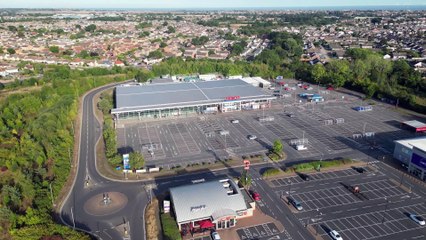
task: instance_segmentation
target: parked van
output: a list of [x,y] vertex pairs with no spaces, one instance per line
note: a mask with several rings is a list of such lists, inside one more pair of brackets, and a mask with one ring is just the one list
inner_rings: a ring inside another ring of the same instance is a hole
[[221,130],[219,133],[221,134],[219,135],[226,136],[224,135],[229,135],[229,131],[225,130]]
[[300,151],[301,150],[308,150],[306,149],[308,148],[303,145],[296,145],[296,150]]

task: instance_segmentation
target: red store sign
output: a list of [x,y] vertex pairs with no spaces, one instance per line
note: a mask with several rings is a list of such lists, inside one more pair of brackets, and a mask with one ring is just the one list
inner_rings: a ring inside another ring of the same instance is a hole
[[240,99],[240,96],[229,96],[224,98],[226,99],[224,100],[236,100]]

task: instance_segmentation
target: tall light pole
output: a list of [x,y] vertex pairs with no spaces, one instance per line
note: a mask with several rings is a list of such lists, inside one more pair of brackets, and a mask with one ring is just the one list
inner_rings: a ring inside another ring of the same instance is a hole
[[[317,213],[317,217],[316,221],[319,221],[321,219],[319,218],[322,214],[319,210],[319,208],[316,209]],[[316,224],[316,235],[318,235],[318,224]]]
[[389,201],[386,197],[385,199],[386,203],[385,208],[382,219],[382,225],[384,223],[385,219],[385,213],[387,212]]
[[292,182],[289,178],[288,183],[290,184],[289,187],[289,198],[291,196],[291,192]]

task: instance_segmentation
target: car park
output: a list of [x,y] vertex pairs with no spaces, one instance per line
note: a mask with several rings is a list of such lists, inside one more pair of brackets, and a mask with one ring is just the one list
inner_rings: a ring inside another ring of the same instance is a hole
[[414,214],[411,214],[409,215],[411,219],[420,225],[422,225],[422,226],[426,224],[425,221],[426,220],[422,217],[418,215]]
[[221,240],[219,233],[215,232],[212,232],[211,234],[212,240]]
[[333,230],[331,230],[329,234],[332,239],[337,240],[343,240],[343,239],[337,231]]
[[257,139],[257,136],[253,135],[248,135],[248,139],[253,140]]
[[302,211],[303,209],[303,208],[300,202],[290,197],[288,197],[288,202],[294,206],[298,211]]
[[258,192],[254,192],[253,191],[252,196],[255,201],[260,201],[261,199],[260,194]]

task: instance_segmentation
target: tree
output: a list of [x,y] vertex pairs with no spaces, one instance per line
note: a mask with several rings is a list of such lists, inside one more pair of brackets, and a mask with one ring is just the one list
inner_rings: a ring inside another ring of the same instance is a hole
[[167,46],[168,45],[164,42],[161,42],[160,44],[160,48],[163,48]]
[[198,46],[203,45],[209,41],[209,38],[206,36],[202,36],[200,37],[196,37],[191,40],[192,44]]
[[96,30],[97,26],[95,24],[91,24],[87,26],[86,25],[85,30],[87,32],[94,32]]
[[61,53],[64,55],[70,56],[73,55],[74,52],[70,49],[67,49]]
[[172,26],[168,26],[168,28],[167,32],[170,34],[171,33],[175,33],[176,31],[174,27]]
[[350,71],[349,64],[347,61],[341,60],[334,60],[336,61],[332,61],[326,65],[326,69],[328,70],[328,81],[336,88],[342,87],[345,84],[348,79]]
[[162,25],[164,26],[168,26],[168,22],[166,21],[164,21]]
[[283,149],[283,145],[280,139],[276,139],[273,144],[273,149],[274,153],[278,154],[276,155],[281,155],[282,149]]
[[147,37],[151,34],[150,33],[149,31],[144,31],[140,33],[139,32],[139,37],[144,38],[142,37]]
[[242,39],[241,41],[234,43],[231,49],[231,53],[235,55],[240,55],[244,50],[247,45],[247,42],[243,40]]
[[80,24],[76,24],[75,27],[76,29],[81,30],[82,28]]
[[153,72],[151,71],[147,71],[142,69],[138,71],[135,76],[135,80],[137,80],[139,82],[145,82],[149,79],[153,77]]
[[78,55],[78,57],[85,59],[85,58],[89,58],[90,56],[87,50],[82,50]]
[[239,179],[239,181],[240,185],[247,189],[250,188],[250,187],[252,183],[252,178],[250,174],[249,174],[247,170],[243,170],[243,171]]
[[326,70],[322,64],[315,64],[313,67],[311,72],[313,80],[317,83],[319,83],[323,80],[326,75]]
[[14,26],[8,26],[8,30],[12,32],[17,32],[18,30],[18,28]]
[[129,156],[129,161],[131,168],[138,169],[142,168],[144,166],[145,162],[143,155],[138,152],[131,152]]
[[55,53],[59,53],[59,47],[57,46],[50,46],[49,48],[50,52]]
[[108,99],[105,98],[101,99],[98,103],[98,108],[102,111],[104,115],[108,114],[111,109],[113,108],[113,104]]
[[8,48],[7,51],[9,54],[14,54],[17,52],[12,48]]
[[136,27],[136,29],[142,29],[150,27],[152,27],[152,23],[148,22],[143,22],[139,23]]
[[4,49],[1,45],[0,47],[0,54],[3,54],[4,53]]
[[152,58],[157,59],[163,58],[163,53],[161,51],[157,50],[150,52],[148,56],[148,58]]

